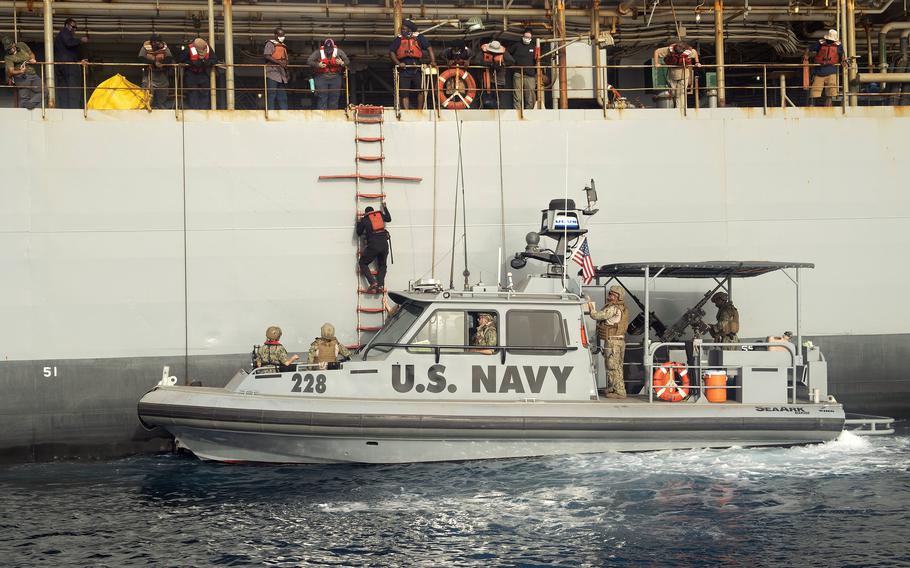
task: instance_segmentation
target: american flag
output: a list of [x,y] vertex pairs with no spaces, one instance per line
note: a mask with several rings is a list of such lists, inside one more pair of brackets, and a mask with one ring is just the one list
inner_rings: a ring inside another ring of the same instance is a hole
[[582,267],[582,274],[585,284],[589,284],[593,279],[595,272],[593,263],[588,245],[586,236],[583,237],[580,245],[576,247],[575,251],[571,257],[573,261]]

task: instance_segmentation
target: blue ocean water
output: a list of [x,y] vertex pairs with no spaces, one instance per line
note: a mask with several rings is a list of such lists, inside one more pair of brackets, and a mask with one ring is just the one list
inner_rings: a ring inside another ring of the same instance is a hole
[[69,462],[0,467],[0,563],[4,566],[211,566],[302,566],[910,566],[910,431],[895,436],[873,439],[846,434],[832,443],[807,447],[681,451],[392,466],[259,466],[207,464],[187,455],[148,456],[107,462]]

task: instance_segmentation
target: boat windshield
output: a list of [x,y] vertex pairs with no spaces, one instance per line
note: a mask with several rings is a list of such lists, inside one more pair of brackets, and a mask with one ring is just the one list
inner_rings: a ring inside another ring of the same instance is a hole
[[[372,340],[370,344],[385,343],[400,343],[403,335],[414,323],[424,310],[424,306],[409,302],[404,302]],[[376,347],[375,350],[386,353],[393,349],[390,347]]]

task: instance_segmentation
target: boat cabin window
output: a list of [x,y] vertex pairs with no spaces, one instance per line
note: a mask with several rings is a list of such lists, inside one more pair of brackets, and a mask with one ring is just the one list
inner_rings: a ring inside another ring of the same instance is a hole
[[[487,313],[493,317],[493,330],[498,330],[498,314],[491,312],[448,310],[438,310],[432,314],[420,330],[409,343],[416,346],[423,345],[433,346],[438,345],[455,345],[460,346],[476,344],[477,330],[479,326],[479,317],[481,313]],[[451,348],[440,349],[442,353],[463,353],[467,349],[451,347]],[[429,348],[411,347],[410,352],[431,352]]]
[[[556,311],[528,310],[510,310],[506,316],[506,346],[536,347],[566,347],[566,337],[561,314]],[[509,353],[536,355],[559,355],[565,351],[553,350],[543,350],[509,349]]]
[[[409,302],[405,302],[390,318],[379,332],[372,339],[371,343],[400,343],[404,334],[411,328],[414,323],[420,316],[424,310],[424,306]],[[378,347],[374,350],[386,353],[393,349],[390,347]]]

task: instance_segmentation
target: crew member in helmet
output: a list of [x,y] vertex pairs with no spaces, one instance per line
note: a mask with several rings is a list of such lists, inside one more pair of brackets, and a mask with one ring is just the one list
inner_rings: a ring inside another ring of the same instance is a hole
[[667,66],[667,84],[674,96],[675,106],[680,109],[686,105],[687,88],[694,83],[694,74],[693,67],[701,67],[697,51],[685,42],[680,41],[656,50],[653,55],[653,65],[656,67]]
[[628,327],[628,312],[624,302],[624,289],[618,285],[612,285],[608,293],[607,302],[603,310],[597,311],[593,302],[589,303],[588,308],[590,315],[597,323],[597,337],[604,342],[603,356],[607,375],[607,391],[606,396],[610,398],[623,399],[627,397],[624,381],[624,363],[625,337]]
[[400,35],[394,39],[389,48],[390,58],[394,65],[398,68],[399,80],[399,91],[401,99],[401,105],[403,109],[410,109],[412,96],[416,95],[416,108],[422,111],[424,104],[424,95],[422,87],[422,71],[420,67],[424,53],[428,53],[431,66],[436,67],[435,55],[431,46],[425,36],[417,34],[417,25],[410,20],[403,20]]
[[340,358],[348,359],[351,357],[351,353],[346,346],[340,343],[335,336],[335,327],[330,323],[326,323],[321,326],[320,332],[320,336],[313,341],[308,352],[308,363],[315,363],[325,367],[325,364],[337,362]]
[[838,69],[844,61],[844,52],[840,43],[837,30],[830,29],[821,40],[810,47],[811,61],[819,66],[815,68],[813,79],[810,89],[810,105],[819,107],[818,100],[824,90],[824,106],[832,106],[832,98],[837,95]]
[[217,61],[213,50],[203,38],[195,38],[181,54],[181,63],[185,64],[183,75],[183,88],[187,95],[187,109],[203,109],[210,108],[210,74]]
[[[386,260],[389,253],[389,243],[390,237],[385,223],[391,222],[391,216],[385,203],[383,203],[379,212],[370,207],[366,207],[362,218],[356,224],[356,234],[365,239],[366,245],[361,254],[359,261],[360,270],[368,283],[367,294],[381,294],[384,290],[387,267]],[[375,276],[371,273],[370,265],[375,259],[377,263],[377,275]]]
[[268,64],[266,68],[267,100],[268,109],[281,110],[288,110],[287,88],[290,78],[288,67],[289,61],[288,49],[285,43],[286,36],[283,28],[279,27],[274,29],[274,37],[266,42],[263,49],[263,56]]
[[714,342],[719,343],[738,343],[739,319],[739,312],[730,299],[728,294],[724,292],[718,292],[712,296],[711,300],[717,308],[716,324],[705,325],[705,328],[712,337]]
[[316,110],[337,110],[343,83],[344,69],[350,66],[349,60],[345,53],[339,48],[331,38],[327,38],[319,50],[314,51],[308,58],[308,64],[315,72]]
[[258,367],[273,365],[282,370],[291,365],[300,358],[296,353],[290,357],[285,347],[279,341],[282,334],[281,328],[277,326],[269,326],[266,331],[266,341],[258,349],[256,362]]
[[[471,340],[470,345],[474,346],[489,347],[494,347],[498,345],[498,339],[497,332],[493,316],[490,313],[482,312],[476,315],[476,327],[475,332]],[[491,355],[496,351],[492,349],[476,349],[471,351],[479,353]]]

